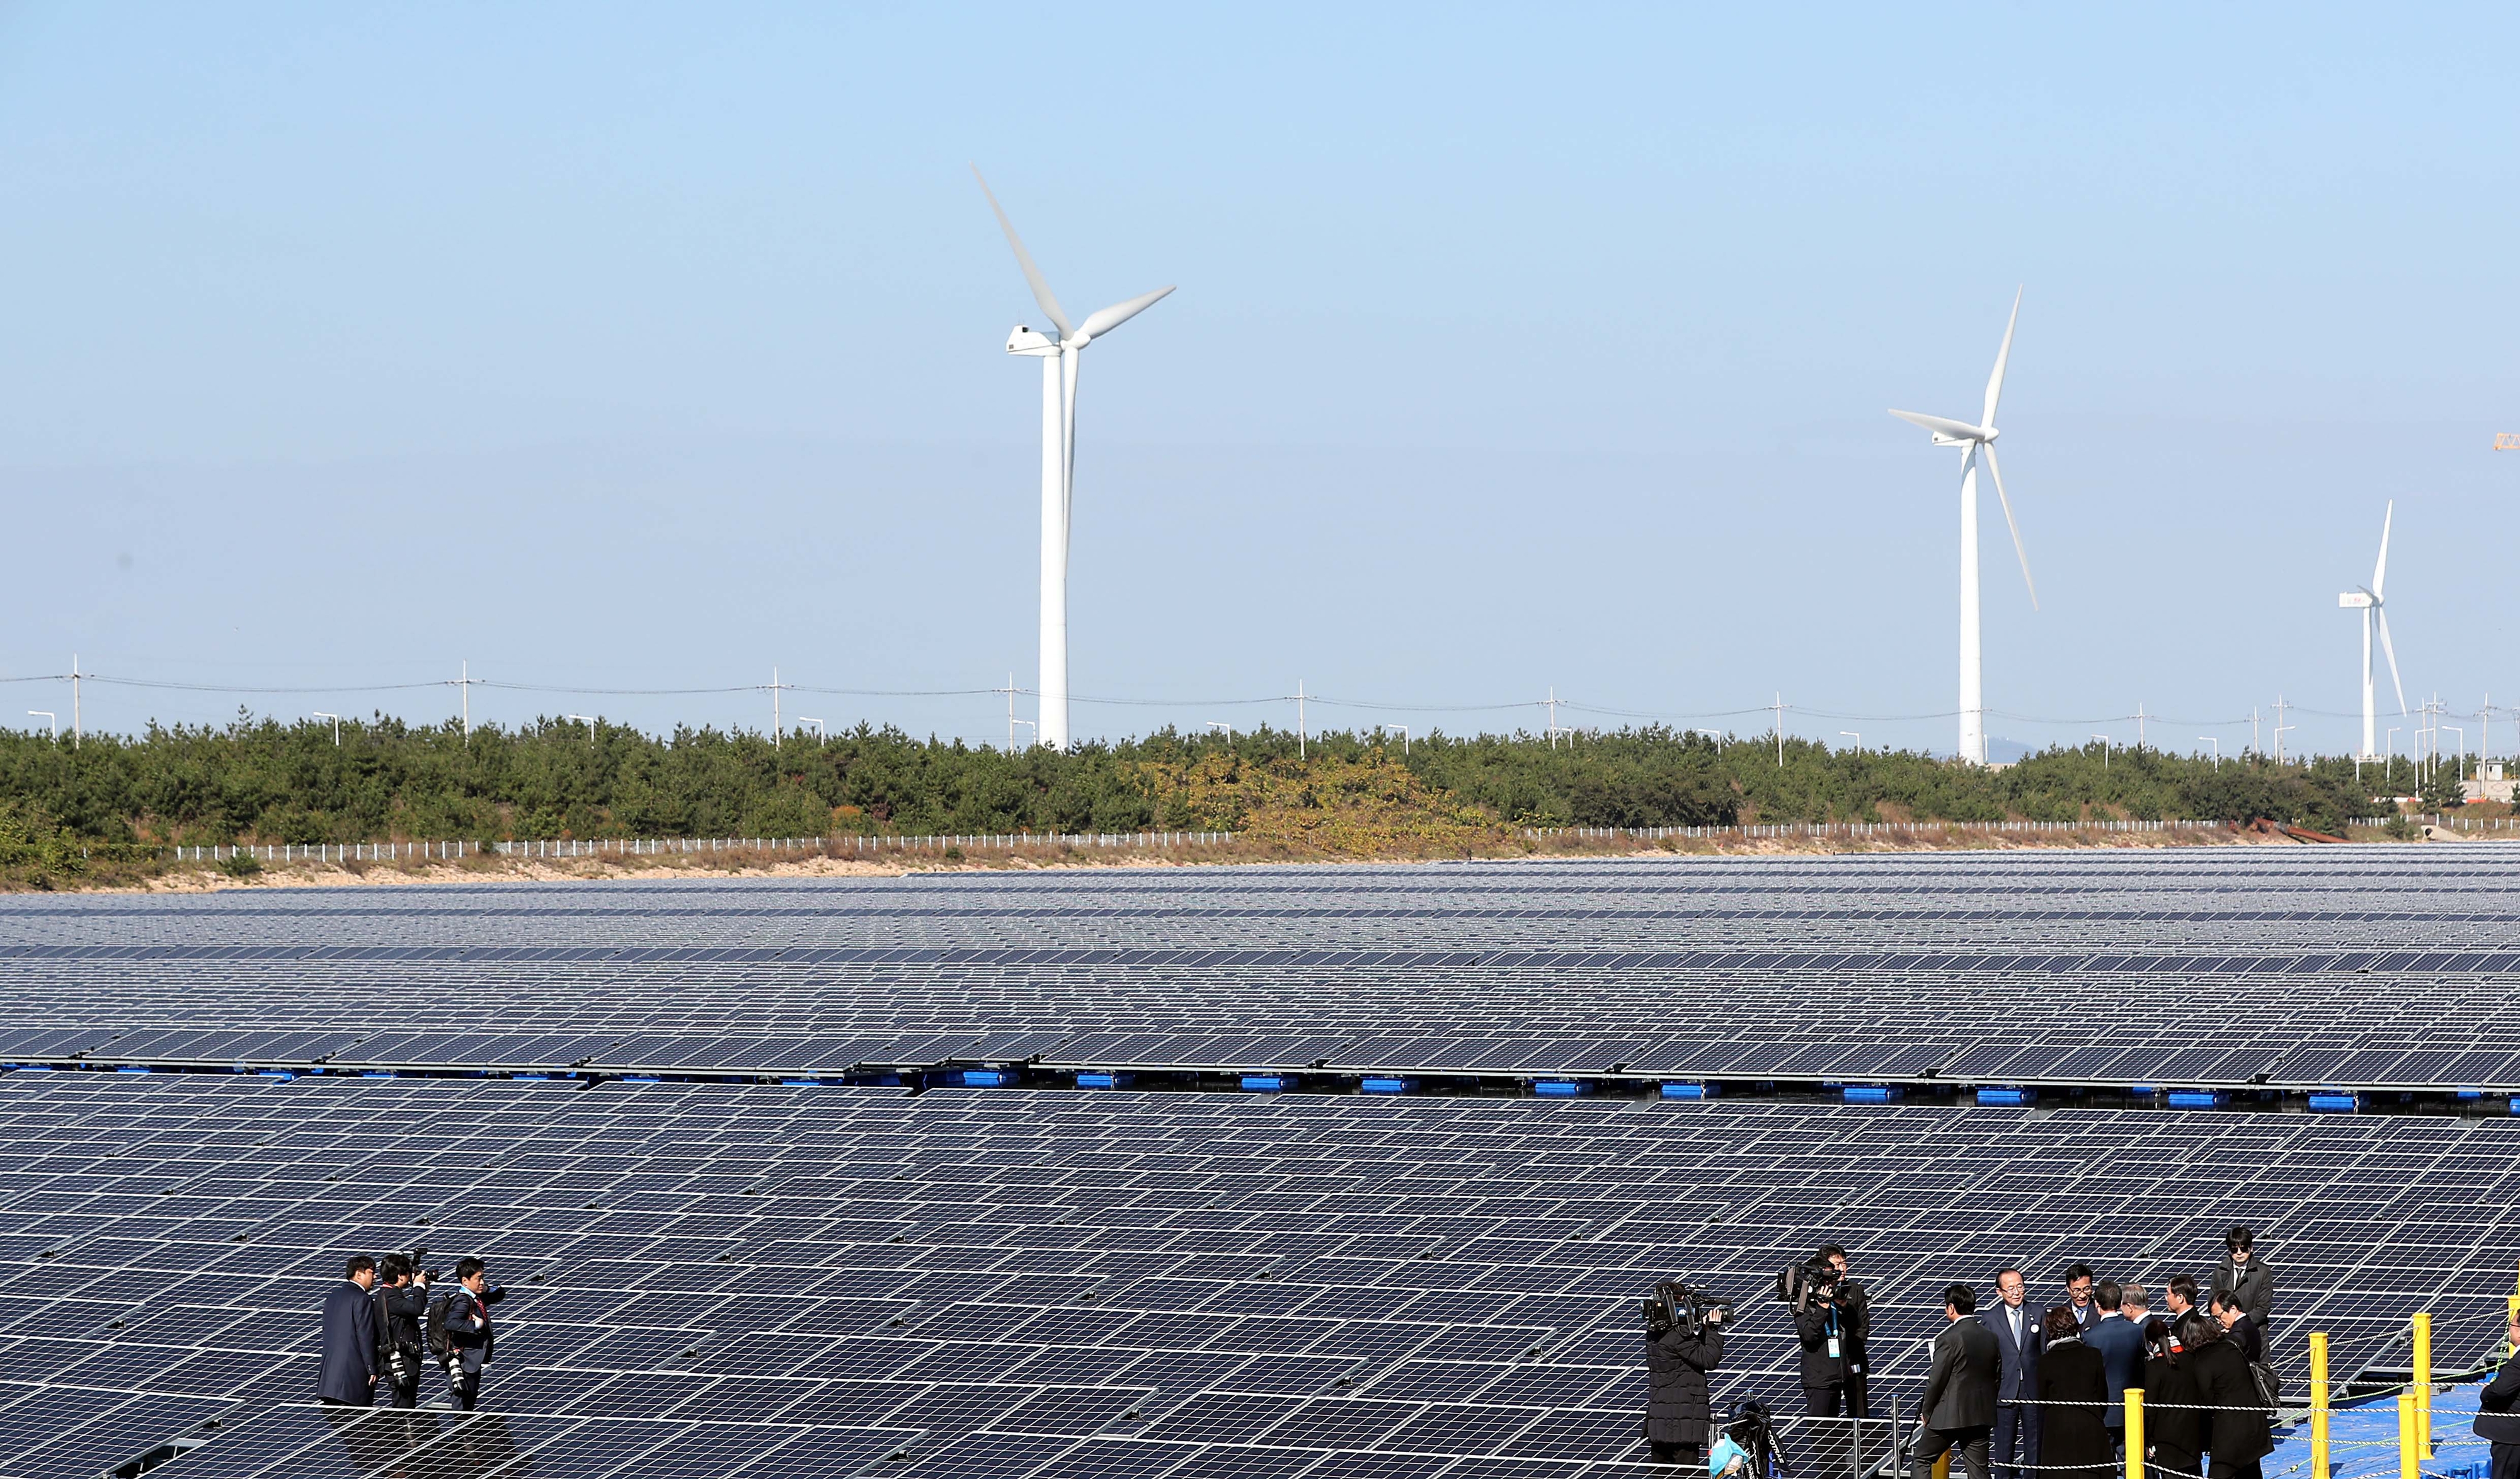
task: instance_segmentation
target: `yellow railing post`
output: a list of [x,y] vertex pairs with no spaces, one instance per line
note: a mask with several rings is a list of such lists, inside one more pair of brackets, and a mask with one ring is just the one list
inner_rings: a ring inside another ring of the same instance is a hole
[[2402,1391],[2397,1400],[2398,1414],[2399,1467],[2401,1479],[2419,1479],[2419,1468],[2414,1440],[2414,1398],[2411,1391]]
[[2330,1479],[2330,1403],[2328,1369],[2328,1336],[2321,1331],[2309,1336],[2312,1464],[2310,1479]]
[[2145,1479],[2145,1448],[2143,1395],[2141,1387],[2130,1386],[2123,1393],[2124,1406],[2123,1430],[2125,1448],[2126,1479]]
[[2412,1318],[2412,1385],[2416,1411],[2415,1451],[2419,1460],[2432,1455],[2430,1421],[2433,1397],[2432,1381],[2431,1316],[2429,1312],[2418,1312]]

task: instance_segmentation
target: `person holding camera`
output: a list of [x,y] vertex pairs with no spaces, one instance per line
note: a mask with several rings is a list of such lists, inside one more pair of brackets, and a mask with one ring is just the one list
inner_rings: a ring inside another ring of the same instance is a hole
[[376,1312],[370,1293],[376,1279],[376,1261],[367,1255],[355,1255],[346,1261],[344,1281],[328,1291],[323,1305],[319,1373],[319,1400],[327,1406],[372,1406],[379,1373]]
[[1842,1251],[1835,1261],[1820,1255],[1804,1268],[1806,1296],[1794,1305],[1796,1331],[1800,1347],[1801,1380],[1809,1415],[1834,1417],[1844,1412],[1856,1318],[1848,1295]]
[[1853,1277],[1849,1257],[1842,1245],[1828,1244],[1819,1250],[1820,1259],[1829,1264],[1839,1276],[1838,1288],[1842,1314],[1844,1350],[1846,1358],[1845,1412],[1856,1418],[1869,1416],[1868,1341],[1870,1323],[1869,1294],[1862,1282]]
[[1691,1289],[1668,1280],[1655,1288],[1660,1314],[1649,1312],[1645,1338],[1649,1392],[1644,1433],[1654,1464],[1701,1465],[1712,1422],[1710,1386],[1706,1374],[1718,1367],[1724,1352],[1720,1325],[1725,1312],[1721,1307],[1705,1308],[1701,1317],[1695,1315]]
[[460,1411],[474,1411],[482,1373],[492,1355],[493,1339],[488,1309],[505,1292],[488,1284],[483,1260],[467,1256],[454,1266],[457,1288],[429,1303],[428,1319],[430,1349],[444,1365],[451,1405]]
[[429,1271],[415,1268],[418,1251],[414,1255],[390,1254],[380,1265],[380,1283],[375,1293],[382,1386],[389,1391],[391,1408],[415,1409],[428,1353],[423,1328],[429,1303]]

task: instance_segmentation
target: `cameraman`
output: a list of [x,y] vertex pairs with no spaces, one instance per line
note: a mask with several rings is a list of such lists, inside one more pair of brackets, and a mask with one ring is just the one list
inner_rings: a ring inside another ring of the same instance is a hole
[[1856,1417],[1869,1416],[1867,1342],[1869,1330],[1869,1295],[1864,1285],[1852,1277],[1848,1255],[1840,1245],[1828,1244],[1819,1249],[1819,1259],[1829,1264],[1839,1276],[1838,1293],[1841,1306],[1842,1335],[1847,1362],[1846,1412]]
[[1842,1415],[1847,1395],[1856,1318],[1849,1299],[1843,1251],[1831,1260],[1825,1248],[1804,1267],[1806,1296],[1794,1306],[1796,1330],[1801,1349],[1801,1379],[1809,1415],[1831,1417]]
[[428,1271],[415,1269],[417,1255],[396,1254],[387,1255],[380,1264],[380,1285],[375,1293],[379,1349],[382,1373],[380,1384],[389,1395],[392,1409],[416,1409],[419,1387],[428,1353],[422,1328],[429,1303]]
[[458,1287],[432,1302],[428,1312],[430,1348],[441,1360],[446,1373],[451,1405],[459,1411],[473,1411],[483,1370],[492,1356],[493,1341],[488,1306],[497,1302],[505,1291],[488,1284],[483,1260],[468,1256],[457,1263],[454,1271]]
[[1717,1367],[1724,1352],[1720,1324],[1726,1312],[1720,1307],[1706,1308],[1698,1315],[1690,1288],[1669,1280],[1656,1286],[1655,1295],[1666,1314],[1648,1322],[1646,1333],[1649,1400],[1644,1429],[1653,1463],[1701,1466],[1711,1421],[1711,1398],[1707,1373]]

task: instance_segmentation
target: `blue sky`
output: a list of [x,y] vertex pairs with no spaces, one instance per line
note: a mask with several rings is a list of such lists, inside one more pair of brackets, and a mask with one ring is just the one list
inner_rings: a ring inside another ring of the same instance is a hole
[[[1537,728],[1539,696],[1758,732],[1778,690],[1799,733],[1948,748],[1955,695],[1956,462],[1883,408],[1973,415],[2014,286],[2026,287],[2002,447],[2046,608],[2032,612],[1987,499],[1987,696],[1998,737],[2131,740],[2139,703],[2155,743],[2242,742],[2252,706],[2309,705],[2289,743],[2351,744],[2358,643],[2335,593],[2367,578],[2384,502],[2399,501],[2391,609],[2410,697],[2520,703],[2505,569],[2520,454],[2488,450],[2520,421],[2512,271],[2520,108],[2507,9],[2208,8],[1148,9],[41,4],[0,9],[0,262],[17,288],[0,346],[0,472],[18,538],[0,678],[66,669],[292,694],[86,687],[92,726],[314,709],[451,713],[453,689],[361,690],[455,675],[600,690],[705,689],[785,680],[822,690],[978,690],[1034,680],[1037,378],[999,347],[1035,311],[966,166],[978,160],[1072,310],[1178,282],[1180,291],[1086,356],[1075,500],[1073,687],[1081,734],[1292,719],[1292,688],[1393,708],[1315,707],[1314,722]],[[766,694],[603,695],[476,691],[476,717],[598,711],[647,725],[768,722]],[[787,712],[1003,740],[1003,697],[790,694]],[[66,684],[0,689],[7,709],[68,709]]]

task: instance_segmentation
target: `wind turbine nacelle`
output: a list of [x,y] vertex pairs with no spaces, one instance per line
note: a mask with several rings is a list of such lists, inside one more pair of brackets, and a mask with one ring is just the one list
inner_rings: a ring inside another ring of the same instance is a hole
[[2341,593],[2339,599],[2340,608],[2369,608],[2377,604],[2367,591],[2358,591]]
[[1025,326],[1017,326],[1012,333],[1006,346],[1007,352],[1013,355],[1040,357],[1056,354],[1059,346],[1057,340],[1042,333]]

